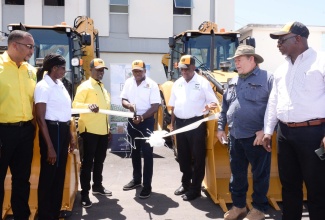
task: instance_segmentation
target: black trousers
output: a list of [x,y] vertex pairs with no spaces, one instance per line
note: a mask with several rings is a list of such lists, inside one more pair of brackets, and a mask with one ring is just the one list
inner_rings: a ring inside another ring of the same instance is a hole
[[309,216],[311,220],[325,220],[325,214],[325,160],[320,160],[314,151],[319,147],[325,133],[325,124],[317,126],[291,128],[280,122],[277,131],[278,153],[278,164],[279,174],[282,186],[283,214],[283,220],[297,220],[302,218],[303,196],[303,182],[304,180],[307,190],[307,197]]
[[[2,145],[1,149],[0,162],[0,207],[4,206],[3,205],[4,195],[4,182],[6,175],[8,167],[9,166],[12,176],[12,185],[11,204],[13,213],[15,219],[22,220],[28,220],[30,213],[28,202],[30,191],[30,184],[29,180],[31,172],[31,165],[33,153],[33,144],[34,140],[35,128],[31,123],[29,123],[21,127],[17,126],[4,126],[0,125],[0,138]],[[1,209],[1,217],[2,215],[2,207]]]
[[68,148],[70,141],[70,126],[66,124],[61,124],[55,125],[47,123],[48,130],[54,148],[57,155],[56,163],[52,165],[47,162],[47,145],[40,131],[39,133],[39,137],[41,161],[40,175],[39,179],[38,192],[38,220],[49,220],[58,219],[60,213],[62,202],[63,192],[65,177],[66,165],[68,152]]
[[[152,184],[153,170],[153,147],[143,139],[134,139],[137,137],[143,138],[144,137],[149,137],[151,132],[153,132],[155,120],[154,117],[151,117],[146,119],[142,122],[136,125],[132,121],[130,118],[127,129],[131,139],[130,142],[135,145],[135,148],[131,148],[131,153],[133,169],[133,179],[139,183],[143,179],[143,183],[144,188],[152,190],[151,182]],[[141,151],[143,158],[143,178],[142,177],[142,170]]]
[[83,146],[84,150],[81,167],[80,174],[81,191],[81,195],[88,195],[91,188],[90,184],[91,178],[91,172],[93,169],[93,188],[102,187],[102,183],[103,177],[102,178],[103,165],[106,157],[106,153],[108,146],[108,134],[104,135],[99,135],[86,132],[81,134],[83,141]]
[[[179,162],[180,170],[183,174],[182,179],[182,183],[183,187],[187,188],[191,191],[196,193],[200,193],[201,189],[202,182],[204,178],[205,172],[206,141],[206,124],[204,121],[198,128],[182,133],[176,134],[178,158]],[[197,117],[185,120],[176,118],[176,128],[178,129],[188,125],[199,120],[204,117]]]

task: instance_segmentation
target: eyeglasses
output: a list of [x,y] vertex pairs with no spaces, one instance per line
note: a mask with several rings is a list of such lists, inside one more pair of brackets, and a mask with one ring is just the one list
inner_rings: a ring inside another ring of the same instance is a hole
[[15,43],[26,46],[28,49],[33,49],[37,46],[30,44],[24,44],[19,42],[15,42]]
[[278,44],[282,44],[281,45],[285,43],[287,40],[295,37],[299,35],[294,35],[287,38],[284,38],[278,39]]

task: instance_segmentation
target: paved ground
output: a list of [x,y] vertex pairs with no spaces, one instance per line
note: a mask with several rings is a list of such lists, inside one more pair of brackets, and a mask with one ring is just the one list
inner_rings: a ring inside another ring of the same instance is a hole
[[[183,201],[181,197],[174,195],[174,190],[179,187],[181,175],[178,165],[170,148],[154,148],[155,157],[154,160],[153,192],[148,199],[138,199],[141,188],[129,191],[123,191],[122,187],[131,180],[131,175],[132,169],[131,160],[126,153],[113,153],[108,150],[104,170],[104,186],[113,192],[113,196],[109,197],[91,195],[90,198],[93,203],[93,207],[86,209],[82,208],[80,202],[80,195],[79,192],[73,210],[73,215],[67,220],[81,220],[79,219],[90,220],[108,219],[119,220],[127,219],[136,220],[173,220],[188,219],[192,220],[201,219],[223,219],[223,210],[211,200],[208,195],[202,192],[202,197],[190,202]],[[267,219],[281,220],[281,212],[277,211],[270,207],[267,213]],[[308,213],[304,212],[304,220],[308,220]]]
[[[80,203],[80,193],[78,192],[73,209],[72,214],[67,220],[100,220],[104,219],[121,220],[127,219],[134,220],[180,220],[223,219],[223,212],[219,206],[213,202],[205,192],[202,192],[202,197],[189,202],[183,201],[180,196],[175,196],[173,191],[180,186],[181,175],[178,165],[174,158],[174,154],[170,148],[154,148],[154,173],[152,186],[154,191],[148,199],[138,199],[141,188],[129,191],[123,191],[122,187],[131,180],[132,170],[131,160],[126,153],[113,153],[108,150],[104,168],[104,176],[103,185],[114,193],[109,197],[97,195],[96,196],[90,195],[93,205],[91,208],[83,209]],[[281,211],[277,211],[270,207],[266,216],[266,220],[281,220]],[[306,209],[303,214],[303,220],[309,219]],[[12,216],[8,216],[7,220],[13,220]],[[231,204],[227,206],[230,208]]]

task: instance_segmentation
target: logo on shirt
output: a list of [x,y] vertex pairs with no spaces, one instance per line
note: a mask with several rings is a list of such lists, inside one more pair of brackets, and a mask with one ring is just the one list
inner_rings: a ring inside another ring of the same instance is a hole
[[150,84],[146,83],[148,84],[144,85],[144,88],[150,88]]
[[195,90],[200,90],[200,84],[195,84],[194,89]]
[[27,70],[28,75],[30,79],[33,78],[32,75],[32,71],[31,70]]

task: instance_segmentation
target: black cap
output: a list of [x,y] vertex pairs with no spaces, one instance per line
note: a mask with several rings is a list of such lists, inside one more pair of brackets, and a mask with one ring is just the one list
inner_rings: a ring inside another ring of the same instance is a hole
[[288,23],[284,26],[283,26],[281,30],[277,32],[271,33],[270,36],[273,39],[277,39],[284,35],[286,35],[290,33],[296,34],[301,36],[302,37],[308,38],[309,34],[309,31],[307,27],[303,24],[299,22],[292,22]]

